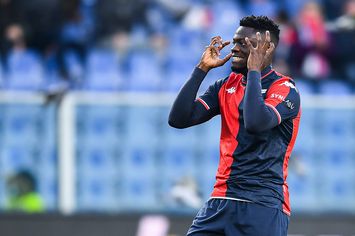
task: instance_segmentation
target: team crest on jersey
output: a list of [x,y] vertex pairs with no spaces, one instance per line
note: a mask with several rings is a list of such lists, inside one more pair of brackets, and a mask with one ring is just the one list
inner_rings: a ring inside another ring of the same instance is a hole
[[235,87],[231,87],[231,88],[226,89],[227,93],[231,94],[235,93],[236,89]]

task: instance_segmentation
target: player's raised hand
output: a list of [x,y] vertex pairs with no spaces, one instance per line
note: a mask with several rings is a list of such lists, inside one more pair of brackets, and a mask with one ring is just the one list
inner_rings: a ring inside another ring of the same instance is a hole
[[198,65],[198,67],[206,72],[208,72],[210,69],[224,65],[232,56],[232,53],[230,53],[223,58],[220,58],[220,51],[226,46],[230,44],[230,41],[223,41],[221,37],[220,36],[216,36],[211,39],[211,42],[209,46],[207,46],[204,52]]
[[264,67],[271,63],[274,49],[275,49],[275,45],[274,44],[271,40],[270,32],[266,31],[265,41],[264,39],[263,41],[260,32],[256,32],[256,38],[257,40],[256,47],[253,46],[249,39],[246,36],[245,40],[248,46],[250,52],[249,55],[247,64],[248,68],[249,71],[253,70],[257,71],[261,71]]

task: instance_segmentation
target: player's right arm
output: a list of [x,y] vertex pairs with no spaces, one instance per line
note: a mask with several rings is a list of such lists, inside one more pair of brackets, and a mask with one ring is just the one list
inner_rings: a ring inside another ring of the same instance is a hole
[[199,88],[202,82],[209,70],[223,65],[231,58],[232,54],[230,53],[224,59],[219,58],[221,50],[230,43],[229,41],[223,42],[220,36],[216,36],[211,39],[211,42],[204,52],[198,65],[193,72],[190,78],[181,89],[174,102],[169,115],[169,125],[176,128],[185,128],[205,122],[214,116],[219,113],[218,102],[218,92],[221,81],[217,81],[214,85],[211,85],[204,95],[197,99],[196,96]]

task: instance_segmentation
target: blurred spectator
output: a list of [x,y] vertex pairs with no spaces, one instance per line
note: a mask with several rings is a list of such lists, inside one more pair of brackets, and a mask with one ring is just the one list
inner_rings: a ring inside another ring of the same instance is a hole
[[59,4],[59,0],[33,0],[29,1],[25,0],[11,0],[17,2],[17,4],[21,6],[21,17],[26,25],[28,25],[29,30],[29,42],[28,40],[29,47],[33,48],[43,53],[46,53],[53,48],[57,41],[60,24]]
[[146,26],[146,12],[147,2],[144,0],[101,0],[97,2],[96,8],[97,22],[98,22],[96,36],[100,39],[111,36],[117,33],[122,32],[130,32],[135,24],[142,24]]
[[273,66],[276,70],[285,75],[289,75],[293,72],[290,67],[291,63],[292,52],[298,39],[296,26],[291,20],[286,10],[282,10],[277,13],[276,20],[280,27],[280,37],[277,51],[276,52],[274,61]]
[[329,36],[326,30],[323,14],[320,5],[315,2],[309,2],[304,5],[297,18],[297,27],[299,39],[296,46],[293,57],[295,61],[292,64],[296,66],[296,68],[300,68],[300,71],[295,71],[309,79],[323,79],[330,75],[330,70],[328,58],[330,51],[330,43]]
[[60,33],[60,40],[58,44],[58,64],[61,77],[68,81],[70,78],[72,83],[79,83],[83,76],[83,72],[86,59],[87,49],[91,41],[92,31],[93,31],[92,26],[88,23],[80,9],[81,5],[81,0],[66,0],[61,2],[61,11],[62,23]]
[[5,34],[5,40],[7,44],[7,50],[10,51],[22,51],[26,50],[27,46],[24,29],[21,25],[17,24],[12,24],[8,26],[7,26]]
[[8,202],[8,210],[13,211],[27,213],[39,213],[44,211],[44,204],[42,199],[40,195],[36,191],[36,185],[37,185],[35,177],[28,171],[21,171],[9,177],[7,181]]
[[19,24],[24,22],[24,21],[21,16],[21,6],[16,0],[16,2],[12,0],[0,0],[0,50],[1,62],[4,67],[6,67],[6,59],[9,49],[11,43],[8,40],[7,35],[8,27],[12,25],[19,25]]
[[351,82],[355,83],[355,55],[354,57],[355,49],[355,0],[348,0],[344,6],[344,13],[339,17],[332,22],[328,24],[328,29],[331,33],[334,41],[333,44],[336,45],[336,49],[334,52],[334,56],[332,62],[333,67],[336,73],[336,75],[342,78],[346,78]]
[[183,206],[187,206],[188,207],[197,209],[202,206],[203,201],[202,200],[201,195],[200,197],[198,186],[194,178],[190,177],[184,177],[172,188],[171,193],[172,197],[174,198],[176,202]]

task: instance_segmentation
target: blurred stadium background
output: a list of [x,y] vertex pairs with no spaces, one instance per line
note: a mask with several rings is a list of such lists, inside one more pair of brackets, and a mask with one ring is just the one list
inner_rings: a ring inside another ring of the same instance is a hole
[[[290,235],[355,235],[355,0],[327,0],[311,1],[301,0],[119,0],[0,0],[0,110],[0,221],[1,235],[86,235],[130,235],[145,236],[184,235],[196,211],[209,196],[213,186],[218,160],[219,118],[203,125],[185,130],[177,130],[167,127],[167,117],[171,104],[179,88],[183,84],[198,61],[204,47],[213,35],[220,35],[226,40],[232,38],[241,17],[251,14],[270,16],[281,25],[282,32],[274,67],[281,72],[294,78],[301,94],[303,110],[300,132],[289,168],[288,179],[294,215],[291,219]],[[36,209],[16,205],[16,187],[9,179],[24,171],[31,174],[37,184],[34,189],[43,206]],[[201,88],[202,93],[212,81],[229,74],[227,65],[209,73]]]

